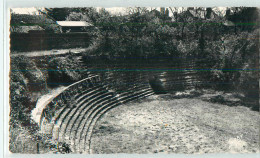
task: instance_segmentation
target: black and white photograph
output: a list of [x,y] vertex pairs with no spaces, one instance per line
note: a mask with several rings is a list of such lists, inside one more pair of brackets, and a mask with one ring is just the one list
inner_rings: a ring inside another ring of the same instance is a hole
[[259,57],[260,9],[256,7],[137,7],[82,7],[52,8],[44,7],[10,8],[9,38],[10,42],[9,105],[9,139],[9,152],[21,154],[172,154],[260,153],[259,142],[260,136],[259,127],[260,123],[259,106]]

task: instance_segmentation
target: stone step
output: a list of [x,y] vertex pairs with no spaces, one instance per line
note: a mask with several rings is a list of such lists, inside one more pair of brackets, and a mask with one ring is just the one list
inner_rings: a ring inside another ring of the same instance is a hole
[[[105,104],[103,103],[95,106],[96,108],[92,110],[89,116],[84,119],[86,120],[82,123],[85,125],[81,128],[76,130],[77,132],[81,131],[81,132],[77,134],[76,138],[77,138],[79,139],[75,140],[76,142],[74,143],[77,147],[77,144],[78,144],[82,144],[80,142],[77,143],[77,141],[79,141],[80,141],[82,137],[82,133],[84,135],[85,132],[82,131],[87,128],[88,128],[88,123],[92,122],[91,119],[88,118],[93,115],[94,112],[95,114],[95,110],[96,111],[100,108],[102,108],[102,106],[112,106],[113,104],[120,103],[119,100],[121,99],[115,98],[111,98],[112,100],[114,99],[114,102],[111,103],[111,100],[107,101],[106,100],[107,104]],[[76,147],[75,147],[76,149],[78,148]]]
[[[138,88],[134,88],[132,89],[136,89]],[[128,93],[130,92],[125,92]],[[141,88],[142,88],[142,87],[141,86]]]
[[[83,84],[82,83],[87,81],[92,78],[96,78],[97,81],[98,77],[99,76],[94,75],[96,76],[93,76],[86,80],[84,79],[81,83],[75,84],[74,84],[66,89],[66,90],[54,98],[52,102],[47,105],[47,106],[51,106],[52,107],[56,106],[55,108],[51,108],[56,110],[60,107],[56,107],[58,106],[63,107],[61,106],[67,105],[68,101],[72,101],[70,100],[74,98],[74,93],[78,93],[76,92],[75,92],[71,89],[75,89],[72,87],[78,87],[79,84]],[[63,101],[63,103],[59,103],[59,101]],[[56,115],[56,113],[54,110],[54,114]]]
[[90,103],[95,101],[100,98],[99,97],[101,94],[101,96],[105,96],[108,92],[103,90],[104,91],[95,90],[95,92],[86,97],[78,103],[75,104],[77,104],[77,108],[75,108],[69,111],[63,119],[62,124],[60,124],[59,131],[59,136],[61,139],[66,132],[68,127],[69,128],[72,124],[72,126],[74,125],[73,123],[71,124],[71,121],[75,118],[79,117],[78,115],[79,111],[81,111],[84,106],[85,108],[85,104]]
[[[70,114],[72,114],[76,113],[76,111],[81,107],[79,106],[85,102],[83,101],[85,101],[91,98],[95,98],[96,95],[104,93],[105,90],[104,87],[100,87],[95,89],[90,89],[92,90],[86,93],[88,94],[84,95],[84,99],[80,100],[77,100],[80,102],[75,102],[75,108],[69,108],[65,109],[62,113],[59,114],[56,120],[55,126],[58,126],[59,131],[61,127],[62,126],[64,126],[64,123],[68,121],[71,118],[68,118]],[[58,132],[58,131],[54,131],[57,132]]]
[[[111,109],[121,104],[122,103],[117,103],[119,104],[115,104],[108,106],[104,106],[95,113],[91,122],[88,128],[87,134],[86,134],[84,139],[80,139],[84,142],[80,143],[79,142],[81,148],[78,150],[81,152],[89,152],[92,132],[96,123],[103,114],[104,114]],[[143,98],[148,96],[154,94],[152,90],[148,90],[150,91],[144,91],[135,96],[137,98],[133,99],[132,97],[133,100]],[[131,100],[126,100],[123,102],[128,102]],[[120,100],[124,100],[123,98]],[[87,133],[85,132],[84,132],[82,133]],[[84,143],[84,147],[83,145]],[[85,148],[82,148],[83,147]]]
[[[78,94],[78,98],[76,99],[74,96],[75,101],[74,99],[74,102],[78,102],[82,97],[85,97],[90,94],[88,93],[91,92],[96,89],[100,87],[93,87],[91,88],[90,88],[84,91],[83,92]],[[63,113],[66,109],[70,109],[72,107],[70,106],[64,106],[61,111],[56,112],[55,117],[53,117],[55,120],[55,125],[57,122],[60,118]]]
[[110,92],[107,92],[109,93],[104,96],[102,96],[94,102],[89,105],[86,105],[84,109],[82,109],[77,115],[79,116],[74,120],[75,121],[70,124],[72,124],[71,128],[69,128],[67,129],[67,133],[64,133],[68,135],[70,140],[73,140],[76,134],[80,129],[82,125],[82,121],[87,118],[89,113],[91,113],[91,112],[95,106],[99,105],[97,104],[103,104],[101,103],[105,102],[111,98],[114,97],[114,94]]
[[107,90],[107,86],[100,85],[100,86],[93,88],[93,90],[88,92],[86,90],[83,96],[82,94],[78,99],[75,100],[76,104],[80,104],[83,100],[84,101],[90,96],[94,95],[98,93],[98,94],[104,92],[108,91]]
[[119,102],[118,101],[114,95],[113,97],[111,97],[105,100],[99,104],[96,104],[96,105],[92,107],[91,112],[90,110],[86,116],[85,114],[85,118],[82,120],[81,121],[78,129],[76,131],[75,129],[74,138],[73,136],[71,140],[75,143],[74,149],[77,150],[78,147],[79,149],[79,146],[84,145],[80,143],[81,139],[82,139],[82,135],[86,134],[85,133],[85,130],[87,130],[90,122],[91,122],[92,116],[95,111],[103,106],[107,104],[111,104]]

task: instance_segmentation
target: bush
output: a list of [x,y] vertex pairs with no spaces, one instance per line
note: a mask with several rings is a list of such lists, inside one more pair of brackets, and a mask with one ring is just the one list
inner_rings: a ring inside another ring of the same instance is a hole
[[[259,111],[259,72],[255,71],[248,71],[248,69],[250,69],[255,68],[251,66],[254,64],[250,63],[252,64],[246,64],[243,68],[244,71],[241,72],[241,75],[239,79],[238,90],[243,93],[245,97],[244,100],[246,106],[252,107],[253,110],[255,110]],[[254,59],[256,59],[255,57]]]
[[49,75],[48,82],[54,86],[56,85],[56,86],[60,84],[62,85],[74,82],[79,80],[82,79],[85,73],[86,72],[78,69],[82,67],[79,65],[79,61],[76,58],[76,57],[71,54],[71,55],[64,57],[57,57],[50,60],[48,66],[49,66],[48,77]]
[[[28,90],[35,92],[46,87],[46,78],[43,74],[40,69],[38,69],[36,65],[30,58],[23,56],[17,56],[19,57],[15,57],[11,58],[11,71],[12,69],[11,75],[14,73],[22,73],[22,74],[24,77],[22,82],[20,83],[26,83],[27,85]],[[12,77],[15,79],[15,76]]]

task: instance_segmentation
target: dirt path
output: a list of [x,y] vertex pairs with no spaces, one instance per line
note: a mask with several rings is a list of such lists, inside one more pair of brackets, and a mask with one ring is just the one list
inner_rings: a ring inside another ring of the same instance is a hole
[[112,110],[103,116],[97,125],[93,133],[92,141],[91,145],[93,153],[189,153],[250,153],[259,152],[259,148],[258,144],[259,138],[259,127],[260,117],[258,112],[253,111],[246,107],[231,107],[224,105],[211,103],[201,100],[201,98],[191,99],[184,98],[182,99],[168,99],[167,96],[151,96],[146,101],[126,104]]
[[50,50],[36,51],[28,52],[12,53],[11,56],[20,56],[22,55],[30,57],[40,56],[53,55],[57,55],[69,53],[69,52],[74,53],[79,53],[84,52],[88,50],[88,48],[75,48],[71,49],[59,49],[55,50],[57,49]]

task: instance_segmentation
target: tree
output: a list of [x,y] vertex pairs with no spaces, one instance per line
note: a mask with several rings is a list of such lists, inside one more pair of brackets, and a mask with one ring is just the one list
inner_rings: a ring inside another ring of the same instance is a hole
[[77,10],[78,9],[66,8],[45,8],[46,10],[46,12],[42,12],[43,14],[47,14],[50,17],[56,21],[62,21],[66,20],[66,17],[73,11]]
[[[227,11],[226,16],[227,20],[229,20],[235,23],[235,33],[238,33],[238,31],[251,31],[256,28],[259,28],[259,23],[257,23],[259,19],[259,12],[257,8],[255,7],[231,7],[233,8],[228,8]],[[240,30],[237,30],[238,29]]]
[[84,21],[91,22],[90,18],[85,14],[84,14],[80,12],[72,12],[66,17],[66,21]]
[[92,23],[96,23],[96,22],[99,17],[99,15],[96,9],[97,8],[92,7],[89,7],[85,8],[79,8],[79,11],[77,11],[87,16]]
[[75,21],[79,19],[81,20],[85,20],[86,19],[89,21],[94,22],[92,23],[96,22],[96,19],[98,19],[98,13],[95,8],[91,7],[86,7],[88,8],[45,8],[45,10],[40,10],[39,8],[39,12],[40,12],[43,14],[47,15],[51,18],[56,21],[63,21],[67,19],[67,18],[75,20]]

